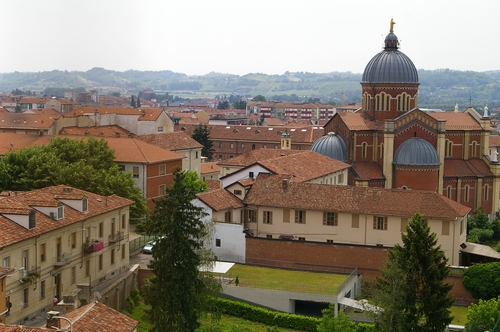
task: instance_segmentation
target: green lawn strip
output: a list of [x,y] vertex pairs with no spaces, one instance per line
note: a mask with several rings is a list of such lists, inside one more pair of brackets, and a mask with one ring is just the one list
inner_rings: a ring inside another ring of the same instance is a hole
[[[211,321],[210,316],[204,317],[200,319],[202,326],[199,330],[203,330],[203,326],[210,326],[210,325],[219,327],[220,331],[237,332],[264,332],[270,327],[267,325],[247,320],[241,318],[228,315],[222,315],[220,320],[217,324]],[[297,330],[281,328],[276,328],[278,329],[272,331],[297,331]]]
[[453,318],[452,324],[465,326],[468,320],[467,319],[467,314],[468,308],[463,306],[452,306],[451,309],[452,314]]
[[137,332],[148,332],[151,330],[152,326],[149,319],[148,315],[146,314],[146,310],[151,308],[150,307],[150,306],[142,304],[140,305],[135,307],[132,313],[125,313],[125,314],[134,319],[140,322],[137,328]]
[[240,287],[250,287],[299,292],[321,294],[336,294],[337,287],[348,277],[344,275],[290,270],[259,267],[247,265],[235,264],[229,271],[226,276],[234,279],[238,277]]

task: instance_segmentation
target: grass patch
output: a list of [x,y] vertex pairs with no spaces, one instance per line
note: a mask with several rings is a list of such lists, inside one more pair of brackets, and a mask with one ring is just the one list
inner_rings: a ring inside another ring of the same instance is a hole
[[[210,316],[200,319],[202,326],[196,331],[213,331],[236,332],[265,332],[270,331],[274,332],[285,331],[296,331],[298,330],[279,328],[271,327],[267,325],[260,323],[250,321],[237,317],[227,315],[223,315],[218,323],[212,323]],[[209,326],[213,329],[208,329]]]
[[146,310],[152,308],[148,305],[144,305],[142,302],[141,305],[135,307],[132,313],[126,313],[128,316],[138,321],[139,321],[139,325],[137,327],[137,332],[147,332],[151,331],[152,325],[146,312]]
[[452,306],[451,309],[452,314],[453,318],[452,324],[461,325],[465,326],[468,320],[467,321],[467,316],[468,308],[463,306]]
[[347,276],[336,274],[299,271],[270,268],[259,267],[247,265],[235,264],[229,271],[226,276],[234,279],[238,277],[240,287],[251,287],[278,290],[319,294],[336,294],[338,286],[340,286],[342,282],[346,280]]

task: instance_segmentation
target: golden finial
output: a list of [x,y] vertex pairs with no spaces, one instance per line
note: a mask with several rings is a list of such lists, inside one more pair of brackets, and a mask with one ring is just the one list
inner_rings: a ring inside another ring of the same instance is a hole
[[395,32],[393,31],[394,29],[394,24],[396,24],[396,21],[395,23],[391,17],[390,28],[390,33],[391,33]]

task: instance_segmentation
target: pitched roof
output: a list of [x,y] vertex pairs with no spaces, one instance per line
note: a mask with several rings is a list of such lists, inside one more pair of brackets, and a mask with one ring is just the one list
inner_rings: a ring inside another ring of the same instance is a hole
[[[110,211],[134,204],[131,200],[114,195],[108,196],[99,195],[72,187],[68,193],[68,186],[62,185],[58,185],[30,191],[26,192],[10,192],[10,195],[6,197],[0,197],[0,228],[2,231],[0,234],[0,247],[4,247],[51,231],[72,224],[83,221],[87,219],[104,213]],[[2,215],[7,213],[19,213],[23,214],[27,211],[32,211],[34,206],[56,206],[59,204],[65,204],[60,199],[69,198],[74,198],[76,194],[80,197],[86,196],[88,200],[88,213],[83,213],[78,211],[67,205],[64,207],[64,218],[61,220],[53,220],[48,216],[36,210],[36,227],[30,230],[23,227]]]
[[55,119],[57,119],[62,115],[58,114],[44,114],[36,113],[38,114],[18,113],[12,113],[2,113],[0,124],[0,128],[7,128],[30,129],[49,129],[54,123]]
[[467,160],[457,159],[445,159],[444,164],[444,177],[466,177],[489,176],[493,176],[493,174],[490,170],[488,166],[483,160],[479,159],[471,159]]
[[386,179],[379,164],[373,161],[355,161],[352,165],[354,171],[357,175],[357,179]]
[[[72,322],[73,330],[75,332],[92,332],[96,331],[103,332],[130,332],[135,330],[139,322],[134,319],[129,317],[102,303],[95,301],[63,315]],[[69,324],[65,320],[61,320],[61,328],[69,328]]]
[[183,132],[173,132],[169,133],[159,133],[155,134],[143,135],[137,137],[138,139],[151,144],[159,146],[163,148],[168,149],[174,151],[179,150],[200,148],[204,147],[190,136]]
[[500,145],[500,135],[490,135],[489,138],[489,146],[492,147],[499,147]]
[[249,151],[243,154],[230,159],[224,160],[219,162],[219,165],[224,166],[234,166],[245,167],[253,164],[256,162],[280,157],[304,152],[305,151],[299,150],[288,150],[266,149],[258,149]]
[[244,203],[249,205],[281,207],[285,208],[319,210],[391,216],[411,217],[417,212],[421,213],[424,218],[447,219],[454,219],[458,216],[464,216],[471,209],[434,192],[415,190],[389,189],[383,189],[367,187],[361,187],[330,185],[291,181],[289,176],[265,174],[260,173],[255,182],[244,199]]
[[288,174],[294,176],[294,180],[299,182],[308,181],[348,168],[351,166],[338,160],[327,157],[319,153],[311,151],[303,151],[302,153],[294,154],[273,159],[270,159],[258,162],[258,163],[276,174]]
[[222,188],[221,187],[221,181],[219,180],[206,180],[206,181],[208,184],[208,190],[210,191],[214,190]]
[[202,163],[201,166],[200,174],[205,174],[209,173],[220,172],[220,166],[216,163],[218,162],[205,162],[207,163]]
[[219,189],[203,193],[197,194],[198,199],[199,199],[214,210],[217,211],[233,208],[240,208],[245,207],[243,203],[239,198],[235,196],[225,189]]
[[382,122],[371,119],[364,114],[359,112],[353,113],[348,112],[346,113],[341,112],[334,115],[334,116],[340,116],[341,119],[346,125],[350,130],[381,130],[384,128],[384,124]]
[[108,142],[109,147],[115,151],[115,162],[156,163],[163,161],[178,160],[186,157],[183,155],[143,141],[136,138],[102,138]]
[[0,133],[0,156],[4,155],[11,150],[16,151],[28,147],[36,145],[41,146],[46,145],[50,142],[51,136],[46,135],[42,136],[25,134],[7,133]]
[[135,136],[131,132],[117,125],[109,125],[107,126],[103,126],[81,127],[65,127],[60,130],[59,135],[68,135],[83,136],[106,137],[130,137]]
[[429,112],[425,113],[432,117],[439,120],[446,120],[445,130],[482,130],[481,126],[470,114],[465,112],[461,113],[447,112]]
[[[312,143],[322,136],[324,131],[322,127],[314,126],[308,126],[300,129],[296,128],[281,127],[261,126],[233,125],[209,125],[206,126],[210,131],[210,138],[213,140],[226,140],[274,142],[279,142],[284,131],[287,129],[292,138],[292,143]],[[175,131],[183,131],[190,135],[191,135],[197,125],[185,124],[173,126]]]
[[82,115],[93,115],[97,111],[101,115],[109,114],[126,115],[134,115],[138,116],[138,121],[156,121],[157,119],[164,110],[157,108],[136,108],[114,107],[82,107],[73,110],[64,114],[63,116],[68,117]]

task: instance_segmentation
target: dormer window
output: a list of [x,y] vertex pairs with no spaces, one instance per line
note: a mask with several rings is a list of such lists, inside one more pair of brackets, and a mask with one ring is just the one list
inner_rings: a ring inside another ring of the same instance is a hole
[[88,213],[88,199],[87,197],[83,197],[82,202],[82,212],[86,213],[87,211]]
[[29,221],[28,228],[31,229],[36,228],[36,213],[35,211],[31,211],[29,214]]
[[63,205],[59,205],[57,208],[57,214],[56,219],[59,220],[63,219],[64,217],[64,207]]

